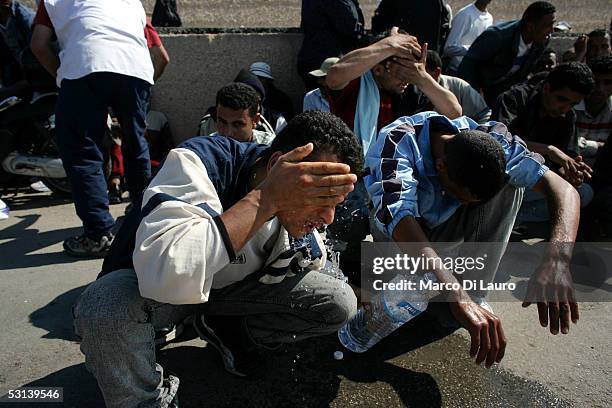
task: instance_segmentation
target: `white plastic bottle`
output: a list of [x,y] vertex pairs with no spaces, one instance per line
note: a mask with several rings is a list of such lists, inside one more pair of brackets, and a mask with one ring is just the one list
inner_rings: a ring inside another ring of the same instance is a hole
[[389,282],[398,285],[403,280],[415,282],[415,290],[408,291],[398,290],[387,290],[373,296],[369,308],[360,307],[357,312],[349,322],[338,331],[338,337],[343,346],[352,351],[358,353],[365,352],[381,340],[426,309],[431,295],[428,290],[421,290],[419,281],[436,281],[434,273],[429,272],[422,275],[398,275]]

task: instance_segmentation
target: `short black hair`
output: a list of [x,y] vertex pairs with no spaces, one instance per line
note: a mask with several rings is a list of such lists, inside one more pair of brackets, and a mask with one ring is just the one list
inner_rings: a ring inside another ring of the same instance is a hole
[[612,73],[612,55],[607,55],[609,56],[604,56],[596,58],[590,61],[588,65],[594,75],[603,75]]
[[554,69],[552,69],[544,81],[550,85],[550,90],[553,91],[564,88],[568,88],[585,96],[591,93],[595,86],[593,74],[591,70],[586,64],[578,62],[568,62],[557,65]]
[[428,71],[435,71],[435,69],[440,68],[443,66],[439,53],[433,50],[428,50],[427,52],[426,69]]
[[444,148],[445,162],[450,180],[459,186],[467,189],[481,201],[489,200],[502,189],[506,182],[505,170],[506,166],[505,154],[501,144],[487,133],[477,130],[462,130],[447,142]]
[[524,12],[521,20],[525,23],[537,23],[545,16],[556,12],[555,6],[548,2],[544,1],[537,1],[530,4]]
[[293,117],[272,142],[269,151],[270,153],[278,151],[285,153],[309,143],[314,143],[313,153],[325,152],[337,155],[340,162],[348,164],[354,174],[361,175],[363,168],[363,157],[361,147],[353,133],[341,119],[331,113],[314,110],[310,110]]
[[216,94],[216,106],[220,105],[233,110],[242,110],[249,109],[249,113],[253,118],[257,113],[259,108],[260,100],[259,96],[253,87],[242,83],[232,82],[222,87]]
[[588,38],[592,38],[605,37],[607,36],[610,37],[610,33],[608,30],[604,29],[595,29],[588,34]]

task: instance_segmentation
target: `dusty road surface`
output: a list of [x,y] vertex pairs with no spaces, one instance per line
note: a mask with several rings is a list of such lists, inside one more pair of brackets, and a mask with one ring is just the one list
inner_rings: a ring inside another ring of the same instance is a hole
[[[333,360],[333,352],[341,349],[334,335],[284,346],[268,355],[268,364],[257,380],[241,380],[230,377],[222,368],[215,352],[198,340],[173,345],[160,352],[159,361],[181,378],[180,401],[182,407],[296,407],[376,407],[467,407],[609,407],[612,400],[612,335],[612,303],[583,303],[580,323],[566,336],[553,336],[538,326],[534,309],[521,309],[520,303],[493,303],[496,311],[502,318],[509,343],[503,364],[488,371],[468,359],[468,339],[462,330],[435,342],[444,333],[428,324],[409,324],[380,346],[363,355],[352,355],[347,351],[342,361]],[[72,333],[70,309],[73,302],[86,285],[94,279],[101,265],[101,260],[77,260],[63,254],[61,244],[64,237],[80,232],[72,203],[54,198],[47,194],[30,194],[6,200],[12,208],[9,220],[0,221],[0,326],[0,395],[17,386],[62,386],[64,390],[66,407],[102,407],[103,403],[94,379],[85,369],[84,360]],[[115,216],[123,215],[123,204],[111,207]],[[36,406],[28,404],[11,404],[7,407]],[[417,348],[419,342],[428,344]]]

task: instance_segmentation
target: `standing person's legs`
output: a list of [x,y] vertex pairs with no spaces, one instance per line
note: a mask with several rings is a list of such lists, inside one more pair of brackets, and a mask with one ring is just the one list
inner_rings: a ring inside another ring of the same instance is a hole
[[[428,235],[431,242],[456,242],[479,243],[478,247],[470,246],[464,255],[476,258],[486,254],[485,268],[476,274],[467,274],[458,276],[458,278],[481,280],[485,282],[492,282],[494,278],[512,231],[513,226],[523,198],[524,189],[507,185],[487,202],[474,205],[460,207],[454,215],[443,224],[431,230]],[[471,294],[479,298],[487,295],[485,291],[475,291]]]
[[133,269],[125,269],[112,272],[89,285],[79,298],[74,308],[75,333],[82,338],[80,347],[86,358],[86,367],[95,376],[108,407],[167,407],[174,397],[178,388],[178,379],[164,374],[161,366],[155,362],[154,330],[182,321],[188,316],[200,309],[203,305],[172,305],[159,303],[149,299],[142,298],[139,293],[137,277]]
[[134,77],[114,74],[121,86],[114,98],[113,106],[122,130],[122,151],[124,158],[124,165],[130,199],[135,202],[139,201],[151,178],[151,167],[149,149],[145,136],[147,111],[151,85],[145,81]]
[[[95,241],[100,241],[102,237],[110,233],[114,221],[108,210],[107,187],[103,169],[103,139],[105,132],[107,110],[104,95],[97,94],[91,87],[93,79],[89,76],[75,80],[63,80],[58,99],[56,111],[56,125],[57,143],[64,167],[71,183],[73,197],[77,214],[83,223],[85,237]],[[66,245],[75,243],[67,239],[64,247],[70,252]]]

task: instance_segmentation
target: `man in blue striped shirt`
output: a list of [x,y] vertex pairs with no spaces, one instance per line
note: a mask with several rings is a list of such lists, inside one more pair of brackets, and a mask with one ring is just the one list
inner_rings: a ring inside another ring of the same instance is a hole
[[[430,258],[439,257],[428,242],[482,242],[488,256],[487,266],[478,277],[484,281],[492,281],[508,241],[525,188],[532,188],[548,196],[552,222],[550,237],[550,249],[530,282],[525,307],[535,300],[535,294],[552,288],[560,300],[546,303],[537,298],[540,323],[547,327],[550,313],[550,333],[568,332],[570,319],[575,323],[578,318],[578,309],[573,297],[569,272],[570,247],[553,244],[575,241],[579,217],[579,199],[575,189],[543,164],[543,157],[529,151],[522,140],[508,132],[505,125],[493,121],[481,126],[465,116],[451,120],[432,111],[400,118],[382,129],[375,144],[367,152],[365,183],[373,203],[376,225],[386,238],[398,242],[419,242],[420,253]],[[485,362],[487,368],[503,358],[506,341],[500,321],[484,301],[485,291],[473,293],[473,301],[463,289],[448,292],[450,310],[455,320],[469,331],[472,341],[470,353],[477,363]],[[456,277],[446,269],[434,271],[439,282],[456,283]],[[551,287],[539,282],[557,282],[558,286]]]

